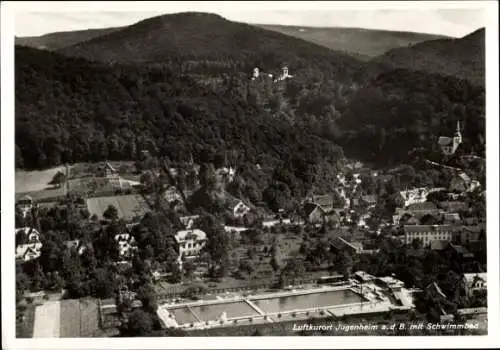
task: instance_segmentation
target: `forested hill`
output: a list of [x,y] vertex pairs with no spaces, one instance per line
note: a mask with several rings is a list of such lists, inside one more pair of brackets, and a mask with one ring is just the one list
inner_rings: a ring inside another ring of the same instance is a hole
[[445,38],[444,36],[410,32],[404,32],[357,28],[331,27],[310,27],[298,26],[278,25],[258,24],[259,27],[295,37],[318,44],[339,52],[345,52],[358,58],[365,60],[369,60],[375,57],[379,56],[392,49],[410,46],[425,41]]
[[454,136],[457,120],[461,123],[464,142],[458,150],[467,154],[473,153],[484,157],[485,147],[485,100],[484,89],[462,79],[399,69],[381,75],[358,91],[350,102],[349,106],[338,122],[339,127],[344,131],[342,145],[351,154],[378,162],[396,162],[419,155],[428,158],[439,157],[440,153],[437,147],[437,139],[441,136]]
[[407,48],[400,48],[394,49],[375,59],[375,62],[383,63],[395,67],[441,74],[467,79],[476,84],[484,86],[485,58],[485,29],[482,28],[462,38],[456,39],[441,39],[422,42]]
[[[272,167],[286,164],[288,172],[307,182],[314,166],[322,162],[333,164],[342,157],[342,149],[336,146],[326,128],[317,127],[325,135],[314,135],[307,126],[297,127],[299,116],[327,111],[326,118],[336,111],[331,107],[335,101],[346,99],[339,85],[312,84],[319,79],[311,75],[308,89],[298,80],[294,83],[268,86],[268,92],[251,83],[247,76],[223,76],[217,85],[205,84],[165,67],[157,68],[106,66],[80,59],[72,59],[51,52],[16,46],[16,165],[22,167],[44,167],[64,162],[95,161],[119,159],[135,159],[140,150],[147,149],[169,157],[173,160],[188,160],[191,151],[196,161],[211,159],[215,154],[228,151],[239,164],[243,161]],[[331,97],[325,93],[334,91],[337,97]],[[310,125],[319,125],[320,119]]]
[[56,50],[95,38],[96,37],[110,33],[119,29],[119,28],[102,28],[97,29],[93,29],[73,31],[52,33],[40,36],[24,37],[15,37],[15,45],[25,46],[39,49],[52,50]]
[[313,170],[318,164],[334,164],[343,154],[342,146],[346,154],[381,163],[409,161],[413,151],[423,148],[424,152],[432,152],[437,137],[452,134],[457,120],[464,124],[464,149],[481,154],[484,150],[484,89],[459,79],[400,69],[371,78],[352,67],[344,67],[343,75],[336,73],[341,69],[333,62],[321,69],[315,66],[299,70],[293,79],[275,84],[268,80],[250,81],[245,73],[222,74],[210,77],[181,73],[169,66],[158,67],[106,65],[77,58],[70,58],[51,52],[16,46],[16,166],[21,167],[46,167],[64,162],[95,161],[107,159],[135,159],[141,148],[157,151],[176,160],[186,160],[192,152],[196,160],[206,159],[226,150],[241,161],[272,166],[286,164],[288,171],[305,182],[310,181]]
[[59,50],[60,54],[86,58],[90,60],[105,62],[136,63],[161,63],[174,61],[179,63],[204,65],[216,62],[220,65],[246,70],[258,66],[264,70],[274,69],[284,63],[297,68],[309,65],[313,61],[318,65],[334,64],[339,67],[351,66],[362,67],[357,60],[345,54],[338,53],[321,46],[302,40],[247,24],[229,21],[218,15],[205,13],[188,12],[164,15],[147,19],[114,32]]

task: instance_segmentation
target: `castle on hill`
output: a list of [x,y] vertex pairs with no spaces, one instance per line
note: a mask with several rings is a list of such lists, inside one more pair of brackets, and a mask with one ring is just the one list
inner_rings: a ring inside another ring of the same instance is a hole
[[273,82],[277,82],[292,78],[294,76],[289,74],[289,72],[288,68],[285,64],[281,69],[281,73],[279,75],[275,76],[272,74],[262,74],[262,73],[258,67],[254,67],[252,75],[251,80],[255,80],[259,79],[263,77],[271,79],[273,79]]
[[451,139],[451,137],[441,136],[438,141],[438,144],[440,148],[442,153],[447,156],[450,156],[454,154],[462,142],[462,137],[460,127],[460,122],[457,122],[457,127],[454,135]]

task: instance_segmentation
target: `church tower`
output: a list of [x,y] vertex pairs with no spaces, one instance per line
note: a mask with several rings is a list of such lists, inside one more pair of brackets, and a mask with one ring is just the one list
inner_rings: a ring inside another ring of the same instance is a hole
[[288,72],[288,68],[285,64],[282,68],[282,76],[283,78],[287,78],[289,76]]
[[455,151],[462,142],[462,137],[460,127],[460,123],[461,122],[457,121],[457,128],[453,138],[453,148]]

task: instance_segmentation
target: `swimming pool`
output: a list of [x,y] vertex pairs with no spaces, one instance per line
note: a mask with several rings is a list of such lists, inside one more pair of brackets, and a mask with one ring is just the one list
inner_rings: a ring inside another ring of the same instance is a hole
[[215,320],[219,318],[224,311],[228,319],[239,317],[256,316],[260,314],[255,310],[244,301],[239,302],[235,302],[212,304],[196,306],[191,307],[192,311],[203,321]]
[[255,305],[265,313],[273,313],[286,312],[294,310],[300,310],[318,308],[356,303],[359,303],[367,300],[360,295],[349,289],[342,289],[344,290],[327,291],[295,295],[257,299],[251,300]]
[[195,323],[199,322],[214,321],[219,319],[225,311],[227,319],[242,317],[258,316],[260,314],[244,301],[238,301],[236,302],[230,302],[211,304],[192,306],[189,307],[185,306],[169,309],[169,312],[173,314],[178,324]]

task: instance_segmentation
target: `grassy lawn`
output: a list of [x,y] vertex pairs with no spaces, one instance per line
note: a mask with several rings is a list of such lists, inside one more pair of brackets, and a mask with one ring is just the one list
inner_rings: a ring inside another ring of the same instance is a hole
[[127,220],[129,220],[137,216],[141,216],[150,211],[148,204],[145,201],[141,195],[123,195],[121,196],[103,197],[91,198],[87,199],[87,204],[90,215],[96,214],[101,219],[103,218],[103,214],[109,205],[113,205],[118,211],[118,216]]
[[64,167],[60,166],[48,169],[39,171],[16,171],[15,176],[15,193],[30,193],[44,190],[49,187],[51,187],[49,184],[53,178],[55,174],[59,171],[65,172]]

